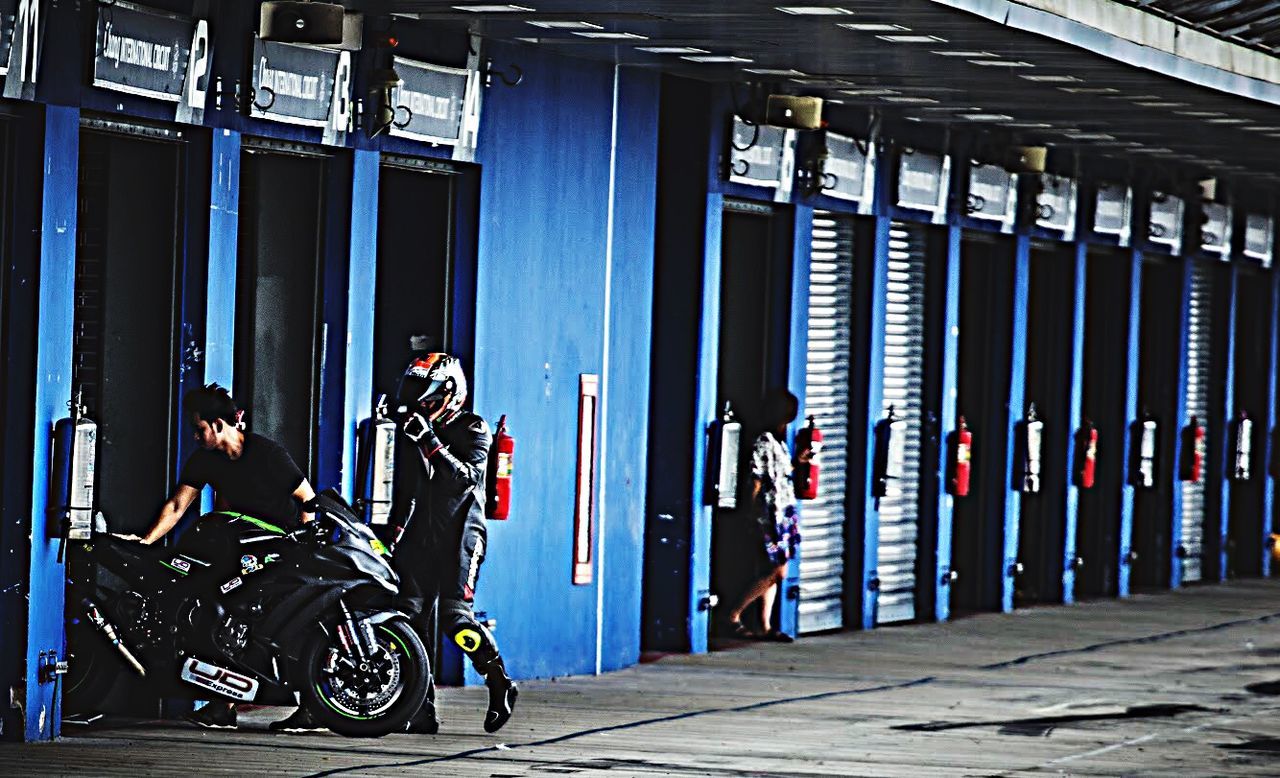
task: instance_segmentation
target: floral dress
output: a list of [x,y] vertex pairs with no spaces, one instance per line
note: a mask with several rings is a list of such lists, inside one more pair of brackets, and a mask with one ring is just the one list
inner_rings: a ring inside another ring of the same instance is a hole
[[764,432],[755,440],[752,452],[752,475],[761,481],[757,518],[764,538],[765,552],[772,565],[784,564],[795,555],[795,550],[800,541],[794,488],[792,480],[793,467],[788,447],[770,432]]

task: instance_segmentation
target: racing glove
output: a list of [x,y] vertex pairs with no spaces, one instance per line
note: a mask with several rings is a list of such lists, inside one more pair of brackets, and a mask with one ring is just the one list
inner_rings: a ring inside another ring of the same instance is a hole
[[420,413],[414,413],[405,419],[402,429],[407,437],[420,447],[424,455],[428,457],[437,452],[443,445],[435,431],[433,424]]

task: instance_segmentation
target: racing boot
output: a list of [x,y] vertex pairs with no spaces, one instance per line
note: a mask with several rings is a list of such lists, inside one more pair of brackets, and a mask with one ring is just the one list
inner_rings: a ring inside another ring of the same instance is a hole
[[491,665],[485,677],[489,700],[483,729],[488,733],[495,733],[503,727],[513,714],[519,687],[506,675],[504,663],[501,658],[497,658]]
[[441,723],[437,716],[435,707],[436,689],[433,677],[429,676],[427,694],[420,708],[407,723],[405,731],[412,734],[425,734],[432,735],[437,734]]
[[438,733],[441,721],[437,718],[434,701],[429,699],[424,701],[422,706],[407,723],[405,731],[411,734],[421,734],[434,735]]
[[326,727],[315,721],[308,709],[300,705],[294,713],[282,720],[272,722],[268,725],[268,729],[273,732],[300,733],[323,731]]

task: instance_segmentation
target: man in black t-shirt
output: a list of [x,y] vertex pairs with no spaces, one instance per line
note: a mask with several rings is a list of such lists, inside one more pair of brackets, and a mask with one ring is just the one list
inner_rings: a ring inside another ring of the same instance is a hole
[[[205,484],[214,487],[216,509],[243,513],[288,531],[313,518],[300,507],[315,497],[314,490],[286,450],[274,441],[257,434],[245,433],[240,412],[225,388],[211,384],[187,393],[184,398],[184,408],[200,449],[193,453],[183,467],[178,485],[163,507],[154,525],[142,538],[143,543],[151,544],[164,537],[198,498]],[[201,726],[226,728],[235,727],[235,710],[232,704],[210,703],[188,718]],[[292,731],[318,729],[304,708],[284,721],[273,724],[271,728]]]

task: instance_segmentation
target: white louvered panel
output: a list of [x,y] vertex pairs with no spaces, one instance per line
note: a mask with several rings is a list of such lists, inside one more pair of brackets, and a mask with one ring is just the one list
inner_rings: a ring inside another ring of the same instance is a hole
[[[1209,427],[1211,385],[1212,381],[1212,322],[1211,318],[1212,290],[1212,277],[1207,268],[1198,264],[1191,269],[1190,280],[1186,396],[1187,420],[1194,416],[1203,427]],[[1182,497],[1182,545],[1187,552],[1182,560],[1182,581],[1187,582],[1201,581],[1206,510],[1206,482],[1210,474],[1207,463],[1200,483],[1181,481]]]
[[817,211],[814,219],[810,260],[805,415],[812,415],[823,434],[818,498],[802,503],[800,574],[799,632],[806,634],[843,627],[844,575],[850,358],[853,282],[853,219],[835,214]]
[[895,222],[890,231],[885,336],[882,417],[891,407],[902,423],[896,425],[895,434],[904,436],[905,459],[901,480],[891,481],[879,505],[879,519],[877,573],[880,582],[877,613],[877,623],[906,621],[915,619],[916,565],[918,538],[918,515],[921,409],[923,400],[925,252],[924,239],[914,228]]

